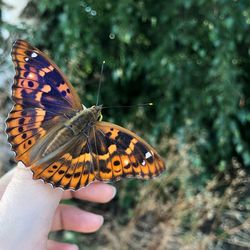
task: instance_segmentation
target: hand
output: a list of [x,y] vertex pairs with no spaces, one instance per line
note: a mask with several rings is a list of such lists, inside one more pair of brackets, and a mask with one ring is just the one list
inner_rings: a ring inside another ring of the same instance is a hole
[[56,242],[48,239],[48,235],[50,231],[65,230],[69,230],[87,233],[97,231],[103,223],[103,217],[99,215],[85,211],[70,205],[59,205],[60,199],[69,199],[73,197],[79,199],[95,202],[105,203],[109,201],[115,196],[116,190],[113,186],[102,183],[93,183],[86,187],[76,192],[70,191],[64,191],[58,188],[54,189],[49,185],[45,184],[38,180],[33,180],[31,171],[23,166],[20,162],[18,166],[9,172],[0,179],[0,249],[9,250],[46,250],[73,250],[78,249],[76,245],[64,243]]

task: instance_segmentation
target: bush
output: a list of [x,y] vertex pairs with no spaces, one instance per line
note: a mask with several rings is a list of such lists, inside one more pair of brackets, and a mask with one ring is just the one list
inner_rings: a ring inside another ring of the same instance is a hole
[[250,118],[248,94],[250,90],[248,85],[249,75],[249,48],[250,3],[234,1],[227,2],[223,1],[163,1],[155,4],[155,1],[86,1],[52,1],[44,0],[38,2],[39,32],[34,30],[34,44],[50,51],[52,57],[64,70],[81,93],[82,101],[87,105],[95,104],[100,69],[102,61],[106,61],[101,97],[101,102],[105,105],[129,105],[151,101],[155,103],[154,108],[138,109],[108,109],[105,113],[107,118],[121,124],[129,123],[138,128],[143,127],[149,136],[149,140],[156,144],[157,140],[170,134],[177,136],[181,144],[194,143],[196,148],[189,153],[193,164],[208,174],[226,169],[233,156],[238,158],[246,167],[250,167],[249,133],[248,129]]

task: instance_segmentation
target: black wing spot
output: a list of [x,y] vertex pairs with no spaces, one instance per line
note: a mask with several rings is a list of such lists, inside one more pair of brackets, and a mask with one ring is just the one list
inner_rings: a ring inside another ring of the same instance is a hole
[[30,140],[28,140],[28,145],[31,145],[32,143],[32,141]]
[[24,128],[23,130],[23,127],[19,127],[18,130],[20,133],[23,132]]
[[120,161],[118,160],[117,160],[112,163],[116,166],[120,165]]
[[66,175],[65,173],[65,178],[70,178],[72,175],[68,173]]
[[22,125],[24,123],[25,119],[24,118],[20,118],[19,121],[19,125]]
[[129,169],[131,166],[131,164],[129,163],[123,167],[126,169]]
[[62,175],[60,174],[64,174],[65,171],[61,170],[59,170],[58,173],[58,174]]
[[58,166],[57,165],[53,165],[52,167],[53,169],[57,169]]
[[79,172],[78,172],[74,174],[74,177],[77,178],[82,174]]
[[133,162],[132,165],[135,169],[136,168],[139,166],[138,162]]
[[22,133],[22,138],[25,139],[27,138],[27,134],[25,132],[23,135]]
[[28,85],[29,87],[33,87],[34,85],[35,84],[31,81],[28,81]]

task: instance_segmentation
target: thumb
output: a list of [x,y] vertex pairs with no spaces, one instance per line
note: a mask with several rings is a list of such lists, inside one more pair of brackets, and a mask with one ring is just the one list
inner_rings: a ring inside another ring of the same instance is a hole
[[0,238],[1,246],[5,249],[23,249],[27,250],[32,249],[46,249],[47,239],[55,211],[61,199],[63,191],[60,189],[53,189],[50,185],[46,185],[40,181],[33,180],[31,171],[25,167],[22,163],[19,163],[12,178],[3,195],[0,204]]

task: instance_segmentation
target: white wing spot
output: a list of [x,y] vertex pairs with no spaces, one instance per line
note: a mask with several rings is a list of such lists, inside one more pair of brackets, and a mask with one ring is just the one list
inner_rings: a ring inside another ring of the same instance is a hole
[[29,58],[27,56],[24,60],[27,62],[28,60],[29,62]]
[[150,158],[151,156],[152,158],[152,154],[149,152],[148,151],[145,155],[146,159]]
[[142,163],[141,162],[142,166],[145,166],[146,163],[144,159]]
[[31,58],[32,56],[33,58],[38,56],[38,54],[34,52],[31,54]]

